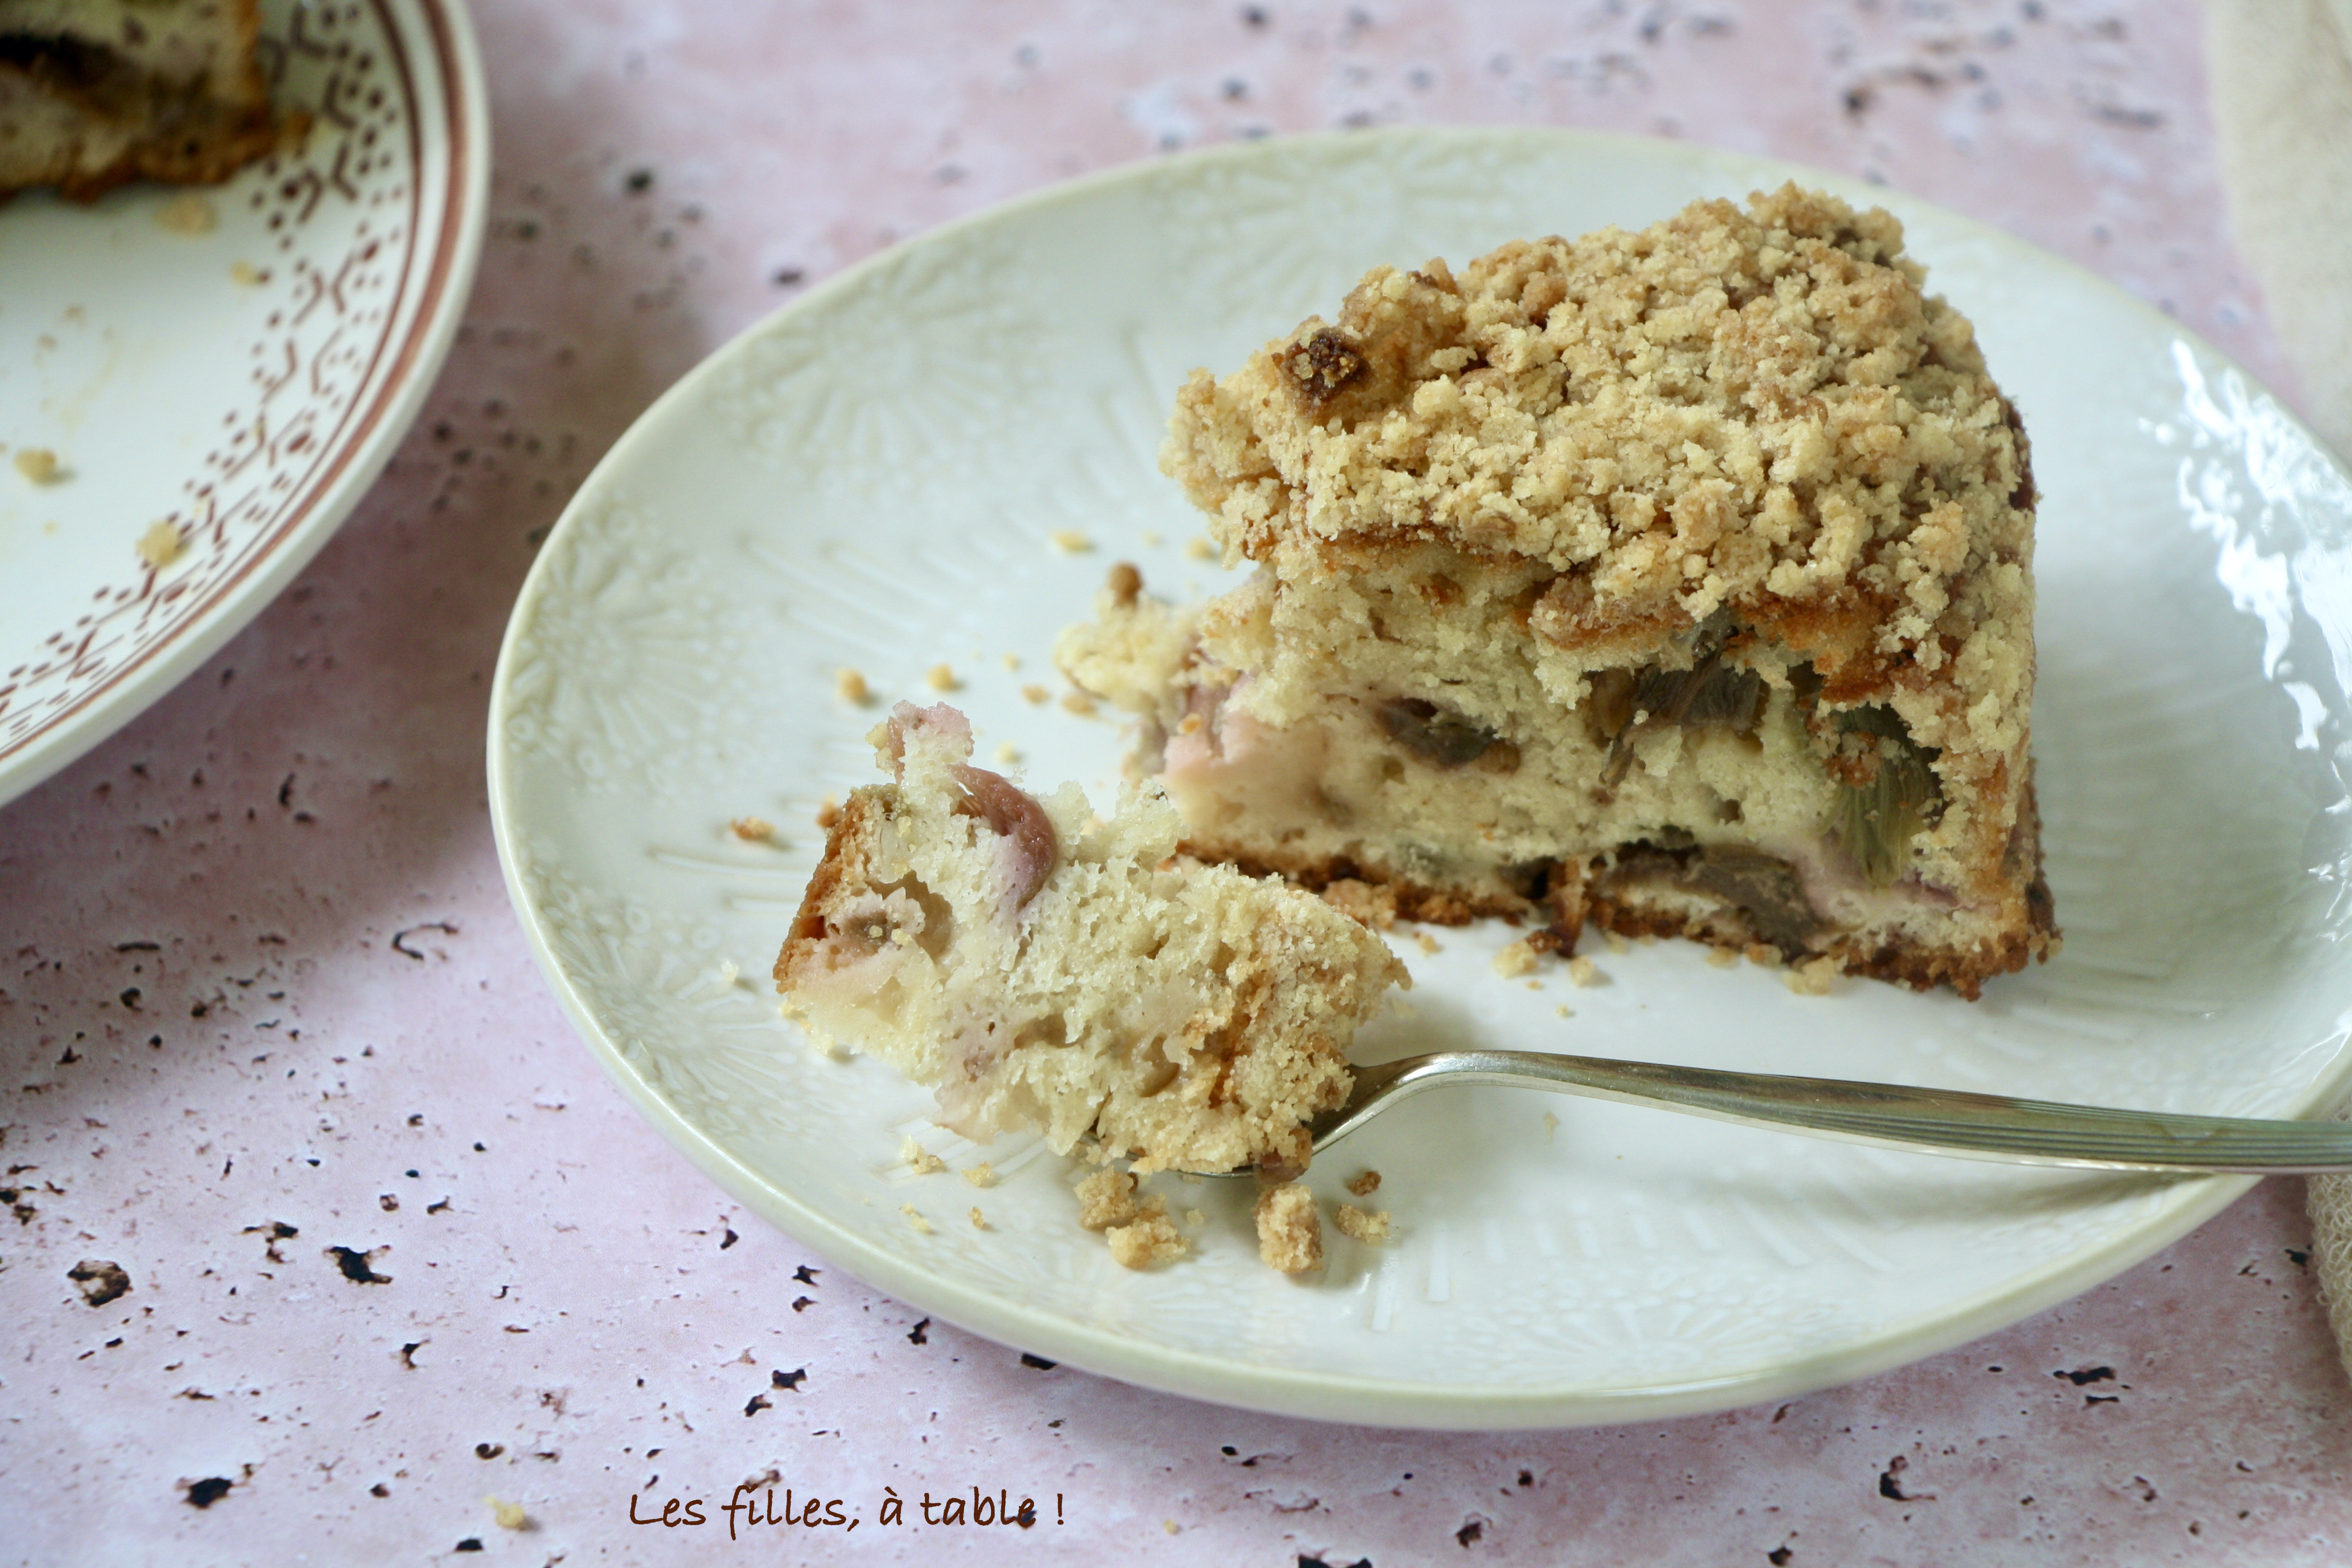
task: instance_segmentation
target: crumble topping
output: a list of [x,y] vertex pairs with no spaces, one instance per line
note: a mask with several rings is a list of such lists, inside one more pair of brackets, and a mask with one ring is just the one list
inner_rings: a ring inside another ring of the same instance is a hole
[[1223,382],[1198,371],[1182,390],[1161,463],[1213,517],[1230,562],[1246,556],[1287,573],[1373,551],[1440,544],[1488,563],[1528,569],[1528,627],[1561,647],[1589,647],[1700,624],[1729,608],[1748,626],[1788,628],[1792,642],[1825,641],[1852,679],[1871,681],[1894,662],[1950,673],[1962,699],[1935,713],[1905,711],[1923,744],[2011,749],[2031,679],[2031,478],[2018,418],[1989,377],[1968,321],[1925,289],[1895,217],[1790,185],[1739,206],[1704,201],[1650,228],[1509,243],[1454,273],[1441,260],[1411,273],[1376,268],[1349,297],[1335,324],[1313,318]]

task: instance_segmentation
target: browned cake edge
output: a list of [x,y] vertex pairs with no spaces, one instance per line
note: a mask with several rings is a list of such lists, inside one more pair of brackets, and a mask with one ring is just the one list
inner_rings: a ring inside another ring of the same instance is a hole
[[792,991],[801,981],[801,971],[830,933],[829,913],[845,893],[854,894],[866,881],[866,850],[889,811],[890,786],[865,786],[853,791],[828,828],[825,846],[772,972],[780,993]]
[[[1181,847],[1194,858],[1225,863],[1254,875],[1276,875],[1317,893],[1350,879],[1381,887],[1394,900],[1396,918],[1456,927],[1484,917],[1499,917],[1517,924],[1536,917],[1547,923],[1529,939],[1533,945],[1565,955],[1572,952],[1585,923],[1631,937],[1681,937],[1741,953],[1772,946],[1738,909],[1728,904],[1700,914],[1646,906],[1613,896],[1587,872],[1592,862],[1554,862],[1537,897],[1510,897],[1387,876],[1345,858],[1292,858],[1194,837]],[[1845,973],[1900,984],[1923,992],[1946,984],[1965,999],[1978,999],[1984,981],[2053,956],[2062,942],[2044,871],[2037,800],[2029,775],[2007,857],[2021,888],[2023,921],[1989,940],[1964,946],[1938,947],[1898,939],[1875,942],[1832,940],[1821,949]]]

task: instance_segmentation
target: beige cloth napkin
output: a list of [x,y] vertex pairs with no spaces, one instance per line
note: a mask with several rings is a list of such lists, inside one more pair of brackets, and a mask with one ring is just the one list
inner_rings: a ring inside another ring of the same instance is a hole
[[2305,406],[2318,432],[2341,457],[2352,461],[2352,0],[2208,0],[2207,36],[2210,90],[2236,242],[2262,284],[2272,321],[2301,383]]
[[[2341,456],[2352,460],[2352,0],[2209,0],[2206,16],[2210,87],[2237,245],[2261,282],[2275,332],[2299,377],[2305,407],[2318,433]],[[2318,1177],[2309,1181],[2308,1202],[2320,1286],[2341,1354],[2352,1369],[2352,1177]]]

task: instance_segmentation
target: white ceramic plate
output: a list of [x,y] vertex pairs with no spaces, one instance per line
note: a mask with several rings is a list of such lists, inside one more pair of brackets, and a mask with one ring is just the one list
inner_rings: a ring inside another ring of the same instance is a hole
[[[817,852],[819,801],[876,776],[862,736],[879,714],[835,697],[836,668],[859,668],[880,698],[930,697],[924,672],[950,663],[987,754],[1010,743],[1040,784],[1077,777],[1109,804],[1121,742],[1113,726],[1023,699],[1113,560],[1134,560],[1160,592],[1205,594],[1222,576],[1181,549],[1199,523],[1153,460],[1165,410],[1192,366],[1223,366],[1337,299],[1368,265],[1472,256],[1510,237],[1629,225],[1794,177],[1891,205],[2030,421],[2041,488],[2039,773],[2063,954],[1969,1003],[1859,982],[1817,999],[1676,942],[1596,955],[1608,984],[1579,991],[1554,967],[1534,990],[1488,970],[1507,927],[1437,932],[1437,957],[1404,942],[1417,1014],[1375,1026],[1360,1056],[1475,1042],[2202,1112],[2292,1116],[2321,1105],[2346,1074],[2347,794],[2336,772],[2352,680],[2352,484],[2275,404],[2207,348],[2086,273],[1927,205],[1811,172],[1674,144],[1538,131],[1398,131],[1258,144],[1118,171],[966,220],[857,268],[730,343],[660,400],[590,478],[543,550],[512,620],[492,701],[491,800],[510,889],[555,988],[605,1066],[654,1121],[722,1185],[814,1249],[923,1310],[1034,1352],[1141,1384],[1244,1405],[1371,1423],[1499,1427],[1618,1421],[1730,1406],[1848,1379],[1965,1341],[2086,1288],[2188,1231],[2246,1184],[2056,1173],[1860,1150],[1623,1107],[1490,1089],[1421,1098],[1360,1135],[1312,1174],[1327,1197],[1369,1164],[1401,1235],[1380,1250],[1335,1237],[1328,1276],[1301,1286],[1255,1261],[1238,1183],[1169,1187],[1209,1215],[1193,1258],[1129,1274],[1075,1226],[1069,1169],[1032,1144],[988,1151],[1009,1181],[986,1192],[897,1162],[908,1130],[961,1165],[982,1157],[927,1126],[927,1096],[870,1060],[831,1061],[780,1021],[764,977]],[[731,837],[743,815],[781,824],[781,847]],[[1067,529],[1097,547],[1066,554],[1049,541]]]
[[[180,680],[253,617],[322,545],[372,483],[418,410],[454,333],[475,269],[486,212],[488,124],[479,61],[461,0],[264,0],[262,57],[277,105],[312,115],[305,143],[194,195],[139,184],[83,206],[36,193],[0,206],[0,802],[15,797],[101,741]],[[145,564],[136,542],[160,521],[174,524],[185,541],[181,556],[159,572]],[[26,447],[51,451],[63,466],[57,483],[28,483],[13,461]]]

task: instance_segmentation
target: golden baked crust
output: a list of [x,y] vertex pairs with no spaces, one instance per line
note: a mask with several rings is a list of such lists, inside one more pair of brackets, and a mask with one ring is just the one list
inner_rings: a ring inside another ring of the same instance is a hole
[[1967,320],[1922,289],[1924,270],[1902,255],[1897,220],[1790,185],[1751,203],[1703,202],[1649,229],[1507,244],[1452,275],[1441,260],[1409,274],[1376,268],[1349,297],[1335,325],[1313,318],[1223,383],[1197,371],[1180,395],[1162,464],[1219,522],[1225,547],[1256,561],[1347,573],[1360,552],[1437,542],[1475,559],[1538,562],[1555,574],[1528,605],[1529,629],[1562,647],[1643,645],[1725,610],[1811,655],[1837,702],[1944,672],[1955,702],[1914,727],[1926,745],[1964,730],[1977,750],[2005,751],[2030,679],[2032,477],[2020,422],[1988,374]]

